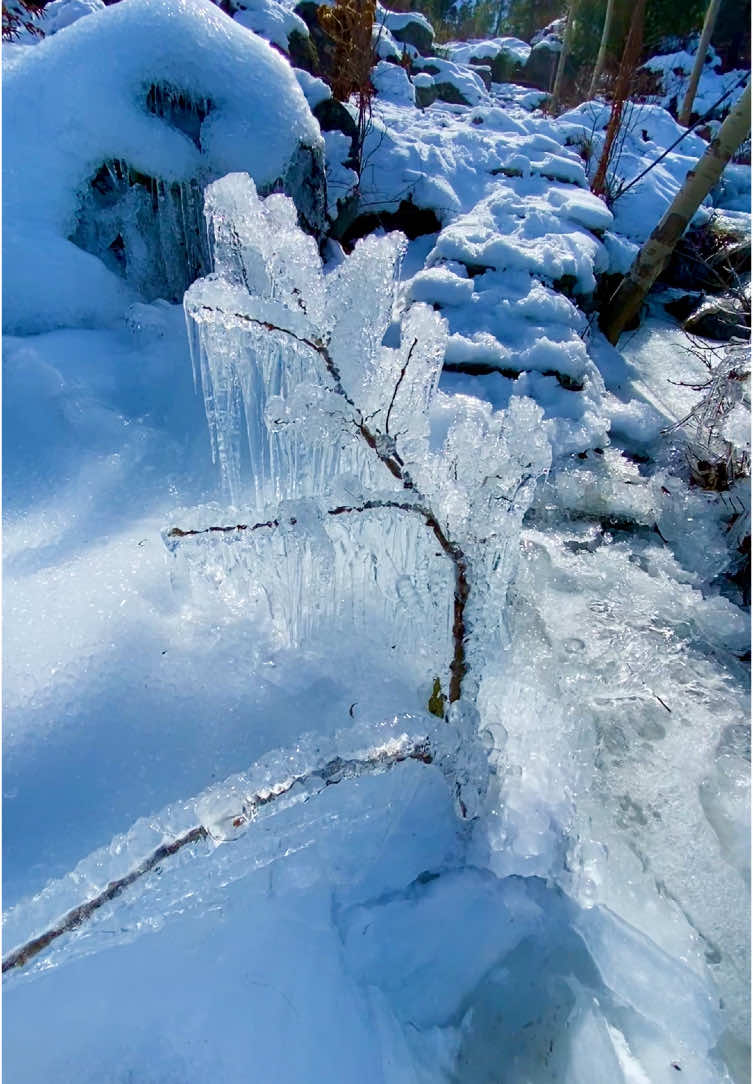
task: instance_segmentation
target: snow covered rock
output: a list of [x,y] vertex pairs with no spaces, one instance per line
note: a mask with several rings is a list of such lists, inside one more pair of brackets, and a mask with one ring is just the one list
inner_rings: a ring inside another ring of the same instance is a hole
[[428,19],[418,11],[405,12],[392,12],[377,4],[377,24],[384,24],[396,41],[412,47],[421,54],[427,56],[431,54],[434,44],[434,30]]
[[498,83],[515,82],[519,77],[531,53],[531,46],[514,37],[500,37],[492,39],[471,42],[451,43],[446,47],[448,58],[457,64],[474,65],[489,65],[493,81]]
[[300,216],[314,232],[324,221],[322,138],[290,66],[263,41],[234,22],[207,0],[130,0],[94,14],[34,48],[15,51],[6,67],[4,93],[5,178],[4,301],[6,328],[23,332],[106,322],[117,318],[135,297],[176,299],[208,265],[202,213],[202,188],[211,179],[237,169],[248,170],[262,189],[282,188],[296,199]]
[[561,48],[561,42],[553,37],[547,37],[534,45],[520,73],[520,82],[524,85],[545,91],[551,91]]
[[313,111],[323,103],[332,99],[331,89],[324,81],[312,75],[307,71],[303,69],[295,68],[294,72],[309,105]]
[[[721,61],[713,46],[709,46],[698,84],[693,106],[693,114],[700,116],[712,110],[715,117],[722,118],[741,96],[749,73],[742,70],[733,70],[724,73],[720,72]],[[683,49],[676,52],[654,56],[645,63],[642,70],[653,74],[657,81],[657,92],[647,99],[677,113],[684,98],[695,59],[695,53]]]
[[372,70],[371,80],[377,94],[399,105],[414,106],[416,102],[416,94],[415,89],[403,67],[383,59]]
[[476,105],[485,97],[486,89],[480,76],[467,67],[432,56],[413,61],[412,70],[417,73],[414,83],[416,90],[416,102],[423,109],[437,100],[460,105]]
[[540,178],[513,178],[443,230],[436,242],[434,256],[458,261],[469,267],[498,271],[524,270],[551,283],[568,284],[575,294],[590,293],[595,287],[594,271],[602,270],[604,257],[602,245],[591,231],[608,229],[612,222],[612,215],[601,200],[587,192]]
[[256,33],[286,53],[290,52],[289,39],[295,33],[308,38],[308,29],[305,22],[289,8],[274,0],[225,0],[223,7],[239,24]]

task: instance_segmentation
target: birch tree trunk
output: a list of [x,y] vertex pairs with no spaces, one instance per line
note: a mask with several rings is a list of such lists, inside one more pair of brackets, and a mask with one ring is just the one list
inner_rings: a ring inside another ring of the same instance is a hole
[[721,3],[721,0],[710,0],[706,13],[702,31],[689,83],[678,119],[680,124],[687,127],[689,123],[693,105],[697,91],[698,84],[705,61],[708,48]]
[[593,98],[595,94],[605,63],[608,43],[611,32],[614,14],[615,0],[607,0],[607,4],[601,40],[593,73],[589,91],[589,98]]
[[750,131],[751,90],[749,82],[743,95],[724,122],[719,132],[693,170],[689,172],[683,185],[661,220],[639,252],[633,266],[600,316],[600,327],[609,341],[614,345],[623,329],[637,313],[646,295],[664,268],[676,245],[699,206],[720,178],[724,168]]
[[565,32],[558,62],[549,110],[555,116],[559,109],[562,85],[566,64],[571,48],[574,31],[574,26],[578,0],[571,0],[568,10]]

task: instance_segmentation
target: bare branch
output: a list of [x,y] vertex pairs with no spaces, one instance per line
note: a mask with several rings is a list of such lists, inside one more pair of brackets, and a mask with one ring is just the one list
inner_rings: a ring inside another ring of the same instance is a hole
[[392,410],[394,406],[399,389],[407,371],[414,349],[417,344],[418,340],[414,339],[409,351],[404,365],[401,370],[400,374],[394,389],[387,413],[385,423],[385,432],[389,435],[389,422]]

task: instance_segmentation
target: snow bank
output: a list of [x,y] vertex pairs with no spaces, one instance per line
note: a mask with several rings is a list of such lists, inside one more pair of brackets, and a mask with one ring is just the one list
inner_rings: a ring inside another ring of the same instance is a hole
[[[145,194],[140,206],[151,207],[150,179],[157,179],[164,189],[176,184],[181,191],[237,168],[250,172],[261,186],[300,182],[305,166],[295,160],[300,148],[312,148],[309,157],[320,154],[321,136],[290,67],[265,43],[236,24],[207,0],[130,0],[95,13],[34,48],[14,51],[6,68],[4,98],[5,185],[4,300],[6,327],[17,331],[106,322],[119,316],[133,292],[120,275],[72,243],[84,199],[94,204],[93,218],[108,204],[90,185],[105,163],[126,163],[133,184],[123,184],[123,199],[135,200],[135,190]],[[138,263],[138,243],[144,231],[126,208],[123,217],[134,225],[132,242],[113,232],[113,262],[123,258]],[[161,115],[150,101],[150,87],[163,88]],[[99,242],[107,254],[106,237]]]

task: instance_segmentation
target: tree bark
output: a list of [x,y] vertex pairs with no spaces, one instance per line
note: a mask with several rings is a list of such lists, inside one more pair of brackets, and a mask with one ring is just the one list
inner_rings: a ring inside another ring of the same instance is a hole
[[610,117],[606,132],[604,145],[596,173],[591,185],[591,191],[597,195],[602,195],[606,188],[607,173],[610,162],[613,147],[619,131],[625,102],[630,88],[630,83],[638,63],[642,46],[644,14],[647,0],[637,0],[632,16],[628,35],[621,60],[615,87]]
[[680,124],[687,127],[689,123],[693,105],[697,91],[698,84],[705,61],[708,48],[721,3],[721,0],[710,0],[707,10],[699,43],[689,83],[678,118]]
[[601,40],[593,73],[589,91],[589,98],[593,98],[595,94],[605,63],[608,43],[612,27],[614,14],[615,0],[607,0],[607,4]]
[[562,85],[566,63],[570,52],[574,30],[575,17],[579,0],[571,0],[568,10],[565,32],[558,62],[549,110],[555,116],[559,108]]
[[601,314],[600,327],[609,341],[614,345],[625,326],[636,316],[646,295],[664,268],[676,245],[699,206],[720,178],[723,170],[737,149],[746,139],[750,129],[751,87],[749,82],[744,93],[724,122],[719,132],[693,170],[689,172],[683,185],[659,223],[641,249],[630,271],[611,300]]

